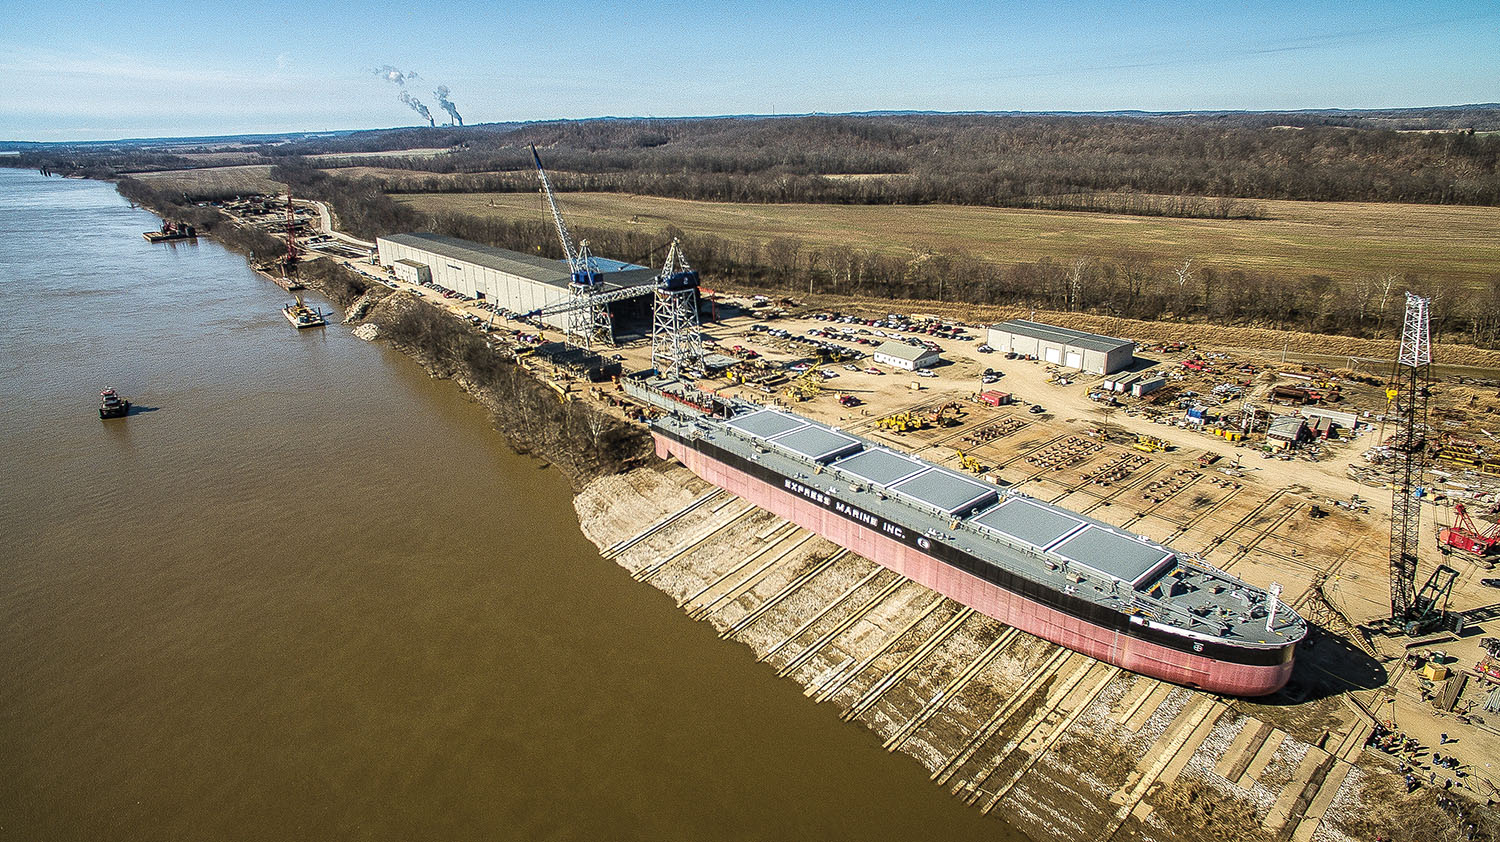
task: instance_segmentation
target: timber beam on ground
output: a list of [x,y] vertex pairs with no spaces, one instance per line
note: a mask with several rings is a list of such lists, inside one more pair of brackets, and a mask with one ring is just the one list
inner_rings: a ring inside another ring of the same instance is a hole
[[764,616],[770,610],[849,554],[848,550],[841,548],[796,577],[778,592],[765,600],[754,609],[748,612],[722,631],[719,637],[727,638],[744,630]]
[[[717,605],[726,594],[735,592],[743,585],[754,582],[759,575],[816,536],[812,533],[802,531],[800,527],[788,522],[765,539],[765,543],[738,563],[691,595],[679,600],[678,607],[686,609],[691,617],[699,620],[711,606]],[[727,591],[719,590],[736,576],[758,560],[780,547],[801,532],[801,536],[785,551],[774,556],[771,561],[753,570],[750,575],[729,587]]]
[[1004,704],[998,707],[988,720],[971,734],[959,751],[946,763],[933,772],[930,777],[939,784],[945,784],[956,775],[981,746],[991,738],[1020,706],[1028,702],[1038,686],[1044,684],[1044,679],[1054,675],[1060,663],[1075,653],[1062,647],[1053,645],[1053,651],[1027,677]]
[[1283,788],[1281,793],[1269,810],[1262,824],[1265,829],[1278,834],[1294,820],[1299,824],[1333,768],[1338,761],[1336,757],[1321,749],[1310,746],[1298,766],[1292,778]]
[[947,599],[940,594],[935,594],[933,598],[922,608],[914,612],[909,621],[894,634],[890,634],[884,642],[856,664],[854,668],[821,690],[814,698],[820,703],[830,698],[849,684],[855,678],[869,668],[898,642],[939,609]]
[[901,587],[912,580],[898,575],[896,579],[868,599],[853,612],[818,637],[778,671],[778,677],[785,677],[811,661],[819,651],[862,619],[877,606],[894,594]]
[[692,538],[680,544],[674,550],[655,562],[644,567],[632,574],[633,579],[644,582],[648,581],[668,565],[698,548],[718,534],[727,530],[760,509],[752,505],[747,504],[744,509],[738,512],[727,521],[713,525],[697,534]]
[[1145,770],[1137,769],[1140,775],[1128,789],[1120,789],[1109,798],[1118,808],[1100,839],[1112,839],[1125,821],[1133,815],[1142,820],[1150,811],[1149,805],[1143,806],[1143,801],[1150,789],[1177,760],[1184,751],[1188,753],[1178,767],[1179,771],[1206,737],[1221,714],[1229,708],[1224,703],[1201,694],[1194,694],[1185,707],[1142,757],[1154,760]]
[[[1218,566],[1223,570],[1227,571],[1230,567],[1254,552],[1260,543],[1283,526],[1295,513],[1301,509],[1301,503],[1297,502],[1288,507],[1270,522],[1259,528],[1255,535],[1238,549],[1231,557]],[[1307,562],[1294,559],[1280,554],[1276,554],[1284,560],[1307,566]]]
[[1179,523],[1176,528],[1163,543],[1170,544],[1186,535],[1188,531],[1199,526],[1206,519],[1211,516],[1241,493],[1244,487],[1243,484],[1229,490],[1223,497],[1209,505],[1189,519],[1185,524]]
[[[980,811],[984,814],[990,813],[997,805],[1031,770],[1039,760],[1049,752],[1080,716],[1122,671],[1119,667],[1097,662],[1098,671],[1093,663],[1078,678],[1096,671],[1096,677],[1080,691],[1074,692],[1078,684],[1064,688],[1060,693],[1057,706],[1051,708],[1025,735],[1019,734],[1007,745],[1007,755],[1018,750],[1027,755],[1014,771],[992,790],[992,795]],[[1078,697],[1071,705],[1067,704],[1069,695]],[[995,771],[1000,770],[1006,757],[996,764]],[[1049,722],[1053,724],[1050,729],[1044,728]]]
[[758,660],[768,660],[809,630],[836,608],[850,598],[859,590],[883,573],[890,572],[895,582],[903,581],[903,577],[878,565],[874,565],[869,573],[853,584],[832,600],[828,602],[810,618],[762,655]]
[[635,535],[615,543],[601,552],[601,556],[606,559],[612,559],[672,525],[682,518],[718,497],[729,494],[722,489],[715,487],[680,509],[666,516]]
[[954,633],[975,613],[975,608],[963,607],[940,628],[871,687],[840,716],[846,721],[856,718],[878,702],[890,689],[898,684],[924,659],[934,651]]
[[947,702],[955,697],[986,667],[1018,637],[1019,631],[1013,627],[1007,627],[945,687],[936,693],[902,726],[884,742],[883,747],[890,752],[896,750],[943,708]]
[[[994,795],[983,787],[1020,746],[1034,734],[1058,709],[1088,673],[1101,663],[1080,654],[1065,663],[1076,663],[1072,670],[1056,684],[1043,683],[1038,686],[1039,702],[1014,729],[1000,729],[1010,732],[1010,737],[979,765],[978,772],[954,788],[953,793],[966,790],[965,802],[970,805],[976,804],[982,797]],[[1060,666],[1058,674],[1064,673]]]

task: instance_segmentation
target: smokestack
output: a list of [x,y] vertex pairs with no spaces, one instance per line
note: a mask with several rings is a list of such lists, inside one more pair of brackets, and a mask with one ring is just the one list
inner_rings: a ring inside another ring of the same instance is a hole
[[439,85],[434,92],[436,98],[440,107],[444,109],[452,118],[456,126],[463,126],[463,120],[456,107],[449,99],[450,89],[444,85]]

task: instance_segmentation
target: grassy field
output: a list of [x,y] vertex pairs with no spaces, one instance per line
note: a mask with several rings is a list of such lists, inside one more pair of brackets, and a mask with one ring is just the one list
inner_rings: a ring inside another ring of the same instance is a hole
[[[1268,218],[1257,220],[1176,219],[1087,213],[949,206],[744,205],[602,193],[572,193],[560,198],[570,222],[579,227],[615,227],[631,224],[713,234],[736,242],[794,236],[810,246],[839,244],[903,255],[929,250],[966,252],[1001,264],[1049,258],[1067,263],[1080,256],[1114,259],[1127,254],[1148,258],[1164,265],[1192,258],[1196,266],[1263,271],[1286,277],[1320,273],[1341,281],[1393,272],[1448,278],[1466,285],[1479,285],[1500,272],[1500,208],[1456,206],[1256,201]],[[394,197],[422,212],[455,211],[481,216],[545,219],[542,201],[535,193],[516,194],[425,194]]]

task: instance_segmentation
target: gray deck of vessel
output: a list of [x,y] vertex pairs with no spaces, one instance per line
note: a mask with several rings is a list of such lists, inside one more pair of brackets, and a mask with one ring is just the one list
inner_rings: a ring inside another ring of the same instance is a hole
[[758,438],[766,439],[809,425],[806,420],[772,410],[763,410],[732,419],[725,423]]
[[1060,511],[1039,505],[1023,498],[1014,498],[974,519],[976,523],[1041,549],[1047,548],[1069,533],[1083,526],[1084,520]]
[[[947,469],[890,451],[815,422],[779,410],[759,409],[723,422],[711,419],[661,418],[656,423],[725,449],[815,489],[1023,577],[1127,613],[1145,608],[1162,623],[1198,636],[1222,639],[1241,645],[1284,645],[1305,635],[1305,622],[1284,607],[1275,631],[1265,630],[1262,592],[1219,572],[1181,563],[1171,549],[1090,518],[1016,494],[999,497],[996,489]],[[1173,586],[1155,590],[1154,585],[1168,578]],[[849,454],[825,463],[829,453]],[[785,437],[797,446],[776,446]],[[846,439],[856,451],[840,450]]]
[[838,462],[840,468],[877,485],[886,486],[924,470],[925,466],[919,461],[879,448],[871,448]]
[[1171,552],[1137,538],[1096,526],[1090,525],[1052,547],[1052,551],[1072,562],[1104,575],[1138,586],[1172,556]]
[[860,448],[859,442],[850,436],[820,427],[811,425],[775,436],[769,439],[771,443],[818,462],[823,462]]
[[996,498],[997,494],[992,488],[939,468],[932,468],[921,473],[890,485],[890,489],[951,514],[957,514],[973,508],[982,502]]

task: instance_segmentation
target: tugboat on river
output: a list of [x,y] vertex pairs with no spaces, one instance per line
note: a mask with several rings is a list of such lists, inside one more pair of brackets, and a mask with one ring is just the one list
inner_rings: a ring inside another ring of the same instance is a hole
[[101,404],[99,410],[100,419],[108,419],[124,417],[129,413],[131,406],[130,401],[121,399],[114,388],[107,388],[100,393]]

